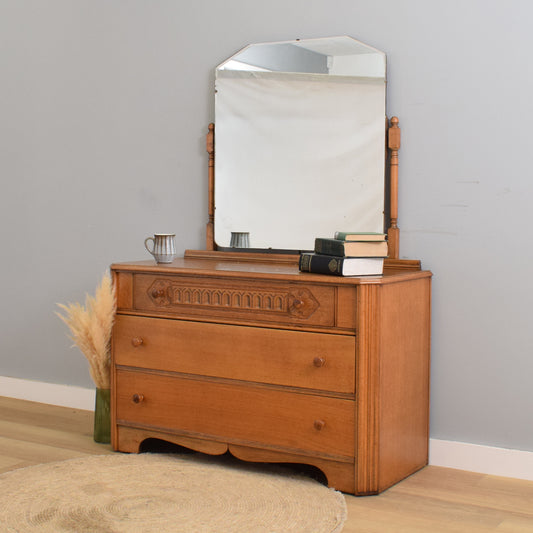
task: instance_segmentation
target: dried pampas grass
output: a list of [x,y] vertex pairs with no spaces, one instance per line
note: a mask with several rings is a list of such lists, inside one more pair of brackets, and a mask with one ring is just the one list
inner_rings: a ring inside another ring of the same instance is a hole
[[57,304],[66,314],[55,313],[69,328],[71,333],[70,337],[85,356],[89,363],[91,376],[97,388],[104,389],[110,389],[110,349],[111,335],[116,309],[115,291],[110,277],[107,272],[103,277],[101,283],[97,288],[94,297],[86,295],[85,307],[79,303],[71,303],[67,305]]

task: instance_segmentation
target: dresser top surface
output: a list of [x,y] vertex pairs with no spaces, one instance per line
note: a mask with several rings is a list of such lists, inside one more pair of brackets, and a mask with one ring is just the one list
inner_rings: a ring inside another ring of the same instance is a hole
[[191,258],[183,257],[175,259],[172,263],[157,263],[153,260],[146,260],[111,264],[111,269],[117,271],[139,273],[152,273],[174,275],[193,275],[197,276],[239,278],[273,279],[337,285],[342,284],[356,285],[363,284],[382,284],[399,282],[405,280],[432,276],[430,271],[408,269],[385,269],[383,276],[371,276],[347,277],[301,272],[296,264],[267,261],[263,262],[256,261],[220,260],[209,258]]

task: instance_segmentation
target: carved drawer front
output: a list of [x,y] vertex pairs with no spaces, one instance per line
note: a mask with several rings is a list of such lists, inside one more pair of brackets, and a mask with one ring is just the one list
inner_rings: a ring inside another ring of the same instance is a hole
[[245,445],[263,444],[270,448],[297,453],[301,451],[345,460],[353,456],[355,434],[354,415],[354,401],[276,390],[266,387],[256,387],[215,381],[190,379],[126,370],[117,370],[116,403],[117,425],[167,430],[181,435],[211,439],[229,443]]
[[114,364],[128,366],[218,377],[354,394],[355,382],[355,336],[337,335],[207,323],[177,320],[118,315],[113,332]]
[[257,280],[240,280],[209,278],[200,278],[196,276],[164,276],[135,274],[133,284],[133,309],[184,317],[196,317],[221,321],[243,320],[252,322],[288,324],[304,324],[314,326],[335,326],[335,287],[327,286],[307,286],[302,284],[280,283]]

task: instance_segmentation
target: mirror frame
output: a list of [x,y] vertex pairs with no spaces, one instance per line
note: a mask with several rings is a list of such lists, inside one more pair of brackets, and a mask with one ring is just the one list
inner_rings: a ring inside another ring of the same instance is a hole
[[[386,231],[384,181],[385,177],[387,58],[384,52],[351,36],[335,36],[249,44],[215,67],[215,114],[216,134],[215,241],[219,250],[246,247],[251,251],[269,249],[273,253],[297,253],[314,250],[315,236],[333,236],[335,231],[345,228],[366,232],[382,232]],[[248,242],[238,243],[239,232],[248,232]]]

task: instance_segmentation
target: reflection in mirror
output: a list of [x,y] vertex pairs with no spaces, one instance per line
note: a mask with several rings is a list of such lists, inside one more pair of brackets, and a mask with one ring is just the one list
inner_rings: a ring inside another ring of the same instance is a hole
[[215,195],[215,242],[219,248],[229,247],[232,233],[247,231],[251,248],[283,250],[311,250],[317,236],[332,237],[335,231],[384,231],[385,105],[385,54],[348,37],[331,38],[251,45],[220,65],[216,70]]

